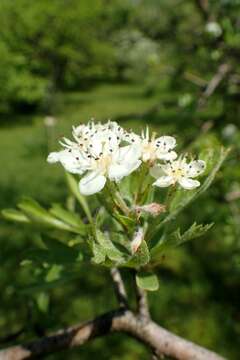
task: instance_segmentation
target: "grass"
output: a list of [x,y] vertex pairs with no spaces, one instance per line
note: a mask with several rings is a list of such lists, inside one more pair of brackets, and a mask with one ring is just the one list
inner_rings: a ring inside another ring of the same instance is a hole
[[144,112],[153,106],[157,98],[144,96],[144,88],[136,85],[104,85],[95,88],[89,91],[57,95],[55,117],[56,115],[57,123],[52,135],[51,139],[48,138],[44,121],[44,117],[39,115],[28,116],[9,120],[9,126],[2,127],[0,133],[0,142],[3,150],[0,154],[0,166],[2,170],[0,177],[0,188],[3,195],[0,201],[0,207],[13,206],[20,194],[32,196],[43,201],[49,200],[50,196],[54,202],[57,197],[61,196],[61,191],[56,191],[56,182],[59,177],[63,177],[62,171],[57,167],[48,165],[46,162],[47,153],[51,150],[58,149],[58,141],[62,135],[70,136],[72,126],[89,120],[93,117],[97,120],[104,121],[110,118],[114,118],[138,112]]

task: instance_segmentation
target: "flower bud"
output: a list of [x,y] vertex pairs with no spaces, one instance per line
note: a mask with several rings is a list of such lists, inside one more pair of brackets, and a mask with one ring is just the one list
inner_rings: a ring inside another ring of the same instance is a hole
[[142,227],[139,227],[135,232],[133,238],[133,240],[131,242],[131,250],[133,254],[135,254],[140,246],[142,242],[144,239],[144,232]]
[[166,211],[166,206],[162,204],[154,203],[150,203],[152,204],[148,204],[141,206],[135,206],[135,208],[134,208],[137,213],[140,214],[143,212],[152,215],[154,217],[155,217],[162,213]]

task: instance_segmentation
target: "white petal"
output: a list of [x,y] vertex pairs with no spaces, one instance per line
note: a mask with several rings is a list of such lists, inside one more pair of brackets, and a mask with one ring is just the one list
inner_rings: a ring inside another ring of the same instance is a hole
[[157,158],[160,160],[164,160],[168,161],[171,160],[175,160],[177,157],[177,153],[173,151],[167,152],[162,152],[162,151],[158,149],[156,153],[157,154]]
[[160,165],[156,165],[150,168],[150,175],[156,179],[157,179],[162,176],[164,175],[164,173],[161,166]]
[[167,187],[175,183],[174,179],[172,178],[174,177],[168,176],[162,176],[152,184],[155,186],[162,187]]
[[49,154],[47,158],[47,162],[52,163],[50,164],[55,163],[59,161],[59,152],[53,152]]
[[172,168],[176,167],[176,163],[177,165],[176,161],[174,161],[172,162],[160,165],[161,168],[163,172],[167,175],[171,174],[172,172]]
[[106,180],[105,176],[101,175],[98,173],[91,171],[93,172],[90,172],[80,180],[79,185],[79,189],[81,194],[86,195],[91,195],[101,191],[103,188],[106,182]]
[[142,163],[141,160],[137,160],[137,161],[129,163],[126,164],[126,166],[128,170],[128,174],[130,174],[138,168],[141,164]]
[[121,179],[129,174],[129,171],[125,166],[117,164],[112,164],[109,168],[108,172],[108,176],[110,180],[115,181],[120,181]]
[[203,173],[206,167],[206,163],[202,160],[197,160],[190,162],[191,163],[185,165],[185,170],[188,177],[195,177]]
[[81,174],[85,172],[88,168],[89,164],[89,160],[88,162],[85,158],[84,159],[80,152],[76,151],[69,152],[68,150],[64,150],[60,152],[59,153],[59,160],[65,169],[70,172],[76,174]]
[[128,163],[127,161],[124,165],[122,164],[115,164],[111,165],[108,171],[108,175],[110,180],[117,181],[117,182],[121,180],[124,177],[130,174],[134,171],[141,165],[141,161],[140,160],[136,160],[138,161]]
[[141,147],[138,145],[129,145],[119,148],[119,151],[116,153],[115,158],[119,163],[128,163],[126,162],[132,163],[139,159],[141,155]]
[[196,188],[200,186],[200,182],[199,181],[184,177],[182,178],[178,181],[181,186],[185,189],[190,190]]
[[176,145],[176,139],[174,137],[168,136],[161,136],[163,137],[158,137],[160,138],[155,139],[155,143],[159,143],[160,147],[162,148],[162,147],[166,149],[173,149]]

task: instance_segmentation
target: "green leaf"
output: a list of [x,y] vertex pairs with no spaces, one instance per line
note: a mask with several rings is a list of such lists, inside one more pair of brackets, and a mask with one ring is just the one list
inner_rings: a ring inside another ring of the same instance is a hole
[[2,216],[6,219],[9,220],[19,222],[26,223],[30,223],[30,221],[26,215],[19,211],[14,209],[5,209],[1,211]]
[[[32,284],[25,287],[19,288],[20,293],[30,294],[41,291],[47,291],[58,287],[58,288],[63,286],[67,284],[69,284],[70,281],[74,281],[75,279],[79,278],[79,272],[66,273],[62,271],[62,274],[61,272],[61,268],[59,267],[53,266],[48,270],[48,274],[44,278],[40,278]],[[46,278],[47,276],[47,280],[46,282]]]
[[49,295],[45,292],[41,292],[36,295],[36,302],[39,310],[43,313],[47,313],[49,305]]
[[194,223],[193,223],[189,229],[182,234],[180,233],[180,229],[178,228],[172,235],[173,239],[174,238],[172,242],[173,242],[174,246],[177,246],[182,244],[186,242],[195,238],[197,238],[203,235],[214,225],[213,223],[204,225],[200,224],[199,226],[196,222]]
[[43,225],[57,228],[63,230],[69,231],[73,231],[73,228],[67,224],[66,224],[53,216],[46,210],[42,207],[35,201],[32,199],[25,199],[19,203],[18,206],[27,216],[33,222],[39,223]]
[[132,218],[122,215],[121,215],[117,213],[115,213],[114,216],[117,220],[127,228],[130,229],[134,227],[135,227],[135,220],[132,219]]
[[141,271],[136,274],[136,280],[137,286],[141,288],[142,289],[149,291],[154,291],[158,290],[159,286],[158,278],[157,277],[154,273],[150,272],[145,272]]
[[81,261],[83,258],[82,253],[77,249],[66,245],[54,239],[46,238],[43,241],[46,246],[46,249],[42,248],[43,249],[33,249],[29,250],[24,253],[24,260],[31,260],[41,264],[45,263],[50,264],[60,264],[58,265],[67,264],[72,264]]
[[75,228],[78,232],[79,233],[83,235],[86,234],[86,226],[83,222],[78,215],[65,209],[59,204],[53,204],[53,205],[49,212],[54,216],[63,221],[69,225]]
[[61,278],[61,273],[63,269],[62,265],[59,265],[55,264],[53,265],[52,265],[47,274],[45,278],[46,283],[47,282],[50,282],[58,280]]
[[78,184],[74,176],[69,173],[65,172],[66,178],[67,183],[69,188],[71,192],[76,198],[79,202],[85,213],[90,223],[93,223],[93,221],[90,209],[87,202],[85,197],[80,193]]
[[103,248],[98,244],[94,242],[92,245],[92,250],[94,255],[92,259],[93,262],[97,264],[99,264],[104,263],[106,258],[106,254]]
[[109,259],[120,263],[124,261],[124,258],[125,254],[123,253],[113,244],[108,235],[103,233],[99,230],[97,230],[96,233],[96,238],[99,244],[102,248],[102,249],[105,254]]
[[186,242],[199,237],[205,234],[213,225],[213,223],[204,225],[200,224],[199,226],[197,223],[193,223],[189,229],[187,230],[182,234],[180,233],[180,229],[178,228],[177,230],[170,234],[164,234],[153,248],[152,248],[150,252],[154,262],[154,257],[158,256],[159,254],[162,255],[162,252],[166,250],[171,247],[175,247],[181,245]]
[[70,247],[57,240],[50,238],[46,238],[43,240],[50,253],[52,260],[59,264],[72,263],[82,260],[82,258],[81,254],[76,248],[72,247]]

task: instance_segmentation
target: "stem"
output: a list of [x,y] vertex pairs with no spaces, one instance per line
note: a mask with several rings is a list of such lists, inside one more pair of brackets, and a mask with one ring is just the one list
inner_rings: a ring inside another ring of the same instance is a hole
[[149,310],[149,308],[147,296],[147,292],[139,287],[138,286],[136,282],[136,270],[133,270],[134,280],[135,289],[137,306],[137,313],[139,316],[139,318],[144,322],[142,323],[147,323],[151,318]]
[[115,184],[114,182],[115,190],[114,194],[117,200],[119,207],[126,216],[129,216],[130,212],[130,210],[123,198],[121,194],[120,190],[116,182]]
[[144,178],[147,176],[149,168],[148,170],[148,167],[144,164],[143,164],[139,177],[139,186],[135,195],[134,204],[136,205],[141,202],[142,195],[144,194],[143,192],[144,182]]
[[128,303],[126,291],[123,280],[122,279],[120,271],[116,268],[112,268],[110,271],[111,275],[113,280],[116,297],[119,303],[120,307],[127,308],[128,308]]
[[176,184],[172,186],[168,189],[168,191],[166,196],[165,203],[166,209],[168,209],[169,211],[170,203],[176,190]]

